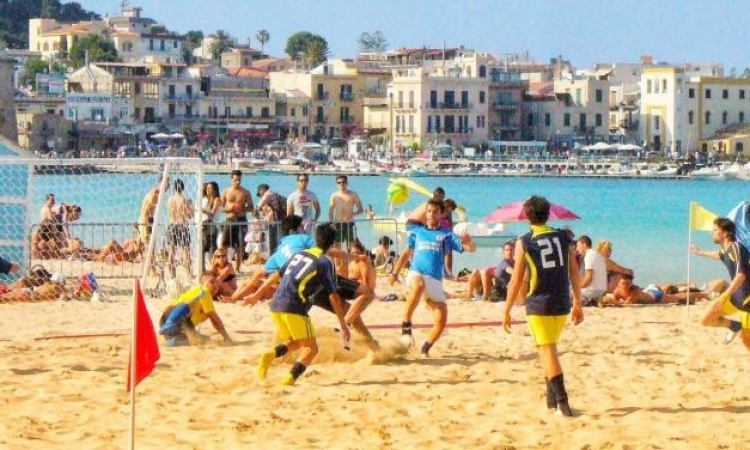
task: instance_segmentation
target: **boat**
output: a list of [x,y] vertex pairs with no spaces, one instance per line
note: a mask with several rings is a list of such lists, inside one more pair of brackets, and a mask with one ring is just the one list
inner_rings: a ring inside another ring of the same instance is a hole
[[722,181],[727,179],[726,172],[718,167],[714,166],[712,167],[704,167],[693,171],[689,173],[689,178],[697,180],[711,180]]

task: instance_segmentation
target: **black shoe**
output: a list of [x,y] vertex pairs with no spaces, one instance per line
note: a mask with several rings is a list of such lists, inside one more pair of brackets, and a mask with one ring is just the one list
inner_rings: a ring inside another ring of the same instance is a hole
[[573,413],[568,403],[567,399],[558,402],[557,414],[561,415],[565,417],[572,417]]

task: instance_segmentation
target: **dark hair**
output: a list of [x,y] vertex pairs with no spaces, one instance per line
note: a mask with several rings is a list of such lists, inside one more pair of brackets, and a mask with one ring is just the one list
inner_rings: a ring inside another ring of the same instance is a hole
[[385,235],[386,236],[382,236],[378,241],[378,244],[383,245],[392,245],[393,243],[393,242],[389,236]]
[[444,212],[444,202],[441,201],[434,198],[428,200],[426,204],[427,206],[431,205],[438,208],[439,212],[442,213]]
[[514,247],[516,242],[516,240],[515,239],[511,239],[503,244],[503,248],[506,248],[504,247],[509,246]]
[[527,218],[532,225],[542,225],[546,223],[549,218],[550,205],[546,198],[539,196],[532,196],[524,202],[523,208]]
[[304,177],[303,176],[309,181],[309,175],[307,173],[301,172],[303,173],[298,173],[297,177],[297,181],[300,181],[300,177]]
[[727,218],[721,217],[714,220],[713,224],[722,231],[726,232],[729,236],[730,241],[736,241],[736,226],[734,222]]
[[236,176],[242,177],[242,173],[240,170],[236,169],[234,170],[232,170],[231,173],[230,178]]
[[442,187],[438,187],[434,189],[433,193],[433,197],[435,197],[439,195],[445,196],[445,191]]
[[184,189],[184,184],[182,180],[181,179],[177,179],[176,181],[175,179],[174,187],[176,192],[181,193]]
[[592,247],[592,242],[590,238],[586,235],[583,235],[577,239],[577,242],[581,242],[583,243],[590,248]]
[[[261,196],[266,191],[270,190],[270,186],[266,183],[262,183],[257,186],[256,194],[257,196]],[[263,193],[261,192],[262,190],[263,192]]]
[[362,252],[366,252],[367,250],[360,240],[356,237],[354,240],[349,243],[349,247],[352,248],[356,248]]
[[300,227],[303,221],[302,217],[294,215],[290,215],[281,220],[281,227],[282,235],[286,236],[295,233]]
[[[212,186],[214,191],[217,196],[217,198],[220,194],[218,183],[214,181],[210,181],[210,182],[205,183],[205,186],[211,185]],[[204,187],[204,195],[207,194],[207,191]]]
[[457,205],[455,201],[451,199],[445,199],[443,202],[444,206],[444,210],[446,208],[452,208],[450,209],[455,210],[457,209]]
[[348,181],[348,179],[347,175],[343,174],[338,174],[336,178],[337,183],[339,180]]
[[315,232],[315,236],[316,246],[325,252],[332,246],[335,241],[336,235],[336,230],[333,225],[329,222],[325,222],[318,225]]
[[624,279],[631,281],[634,279],[633,275],[632,275],[628,273],[625,273],[620,275],[621,278]]

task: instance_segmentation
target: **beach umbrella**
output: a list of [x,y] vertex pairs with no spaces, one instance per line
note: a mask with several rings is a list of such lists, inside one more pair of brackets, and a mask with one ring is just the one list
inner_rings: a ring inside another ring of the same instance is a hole
[[154,139],[169,139],[170,137],[170,135],[163,133],[158,133],[151,135],[151,138]]
[[[482,219],[482,223],[492,223],[519,222],[527,220],[523,206],[525,202],[521,201],[507,204],[499,207]],[[581,218],[577,214],[557,204],[550,203],[550,211],[549,220],[573,220]]]

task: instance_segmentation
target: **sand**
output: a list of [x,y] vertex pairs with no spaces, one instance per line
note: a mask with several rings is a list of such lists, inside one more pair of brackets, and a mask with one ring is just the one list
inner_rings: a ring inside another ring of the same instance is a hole
[[[267,306],[218,305],[218,311],[237,344],[226,348],[208,323],[199,328],[212,339],[201,347],[161,347],[162,357],[153,374],[139,385],[137,392],[137,449],[290,448],[380,449],[385,448],[445,448],[662,449],[745,448],[744,421],[750,408],[748,352],[738,340],[729,345],[722,344],[723,330],[702,328],[697,321],[708,304],[692,305],[689,318],[684,306],[663,306],[587,309],[584,324],[567,327],[559,346],[570,400],[577,415],[571,420],[549,414],[544,405],[544,385],[539,364],[524,324],[515,325],[511,335],[492,323],[502,318],[502,304],[450,300],[449,324],[480,322],[479,326],[450,328],[433,349],[431,359],[421,360],[413,354],[398,354],[398,328],[372,329],[386,350],[372,357],[360,342],[347,354],[333,333],[334,317],[315,309],[312,317],[320,334],[321,355],[294,387],[276,386],[289,365],[272,365],[267,384],[258,384],[254,375],[258,355],[272,344],[272,328]],[[130,410],[125,387],[131,305],[127,287],[120,285],[107,291],[108,303],[62,302],[0,305],[1,384],[0,389],[0,447],[4,449],[94,449],[127,448]],[[403,302],[376,302],[364,313],[367,324],[399,325]],[[166,299],[149,299],[150,314],[155,322]],[[427,324],[430,319],[424,307],[418,308],[414,323]],[[418,346],[427,334],[425,328],[414,331]],[[525,320],[522,306],[514,309],[514,320]],[[380,279],[379,290],[389,290]]]

